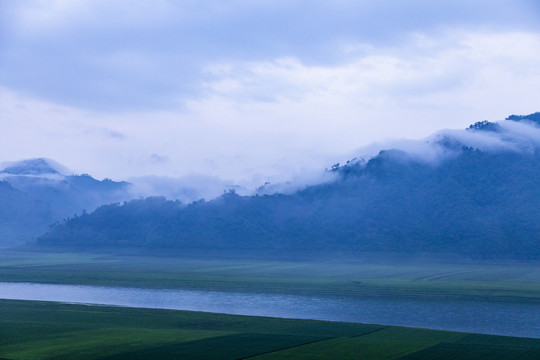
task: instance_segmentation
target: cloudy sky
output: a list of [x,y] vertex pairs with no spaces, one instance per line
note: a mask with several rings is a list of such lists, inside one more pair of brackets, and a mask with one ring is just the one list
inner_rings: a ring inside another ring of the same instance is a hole
[[76,172],[85,172],[100,178],[126,179],[133,176],[156,175],[175,177],[197,174],[215,176],[246,184],[282,181],[307,175],[361,153],[363,146],[396,138],[420,139],[442,128],[459,129],[479,120],[499,121],[511,113],[524,114],[540,111],[540,3],[536,0],[461,0],[449,1],[415,0],[404,1],[230,0],[139,1],[135,0],[78,0],[20,1],[0,0],[0,161],[40,157],[52,158]]

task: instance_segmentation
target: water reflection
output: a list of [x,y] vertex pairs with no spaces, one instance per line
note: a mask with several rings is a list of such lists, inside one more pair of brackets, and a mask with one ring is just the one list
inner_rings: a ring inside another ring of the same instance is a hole
[[533,337],[540,338],[540,305],[532,303],[505,303],[474,301],[432,301],[416,299],[391,299],[320,297],[274,294],[158,289],[123,288],[71,285],[60,285],[0,282],[0,298],[7,299],[52,301],[134,307],[201,311],[234,314],[371,323],[505,335]]

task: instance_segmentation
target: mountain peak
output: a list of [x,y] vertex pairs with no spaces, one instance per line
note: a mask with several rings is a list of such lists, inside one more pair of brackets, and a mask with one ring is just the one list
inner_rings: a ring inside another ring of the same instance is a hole
[[511,115],[506,118],[506,120],[517,121],[515,122],[525,121],[529,121],[534,123],[538,125],[540,125],[540,112],[536,112],[528,115]]
[[0,171],[1,172],[12,175],[65,175],[68,171],[65,167],[53,160],[45,158],[35,158],[9,163],[7,167]]
[[500,130],[500,125],[496,123],[490,122],[486,120],[482,121],[480,121],[473,124],[469,126],[466,130],[469,131],[485,131],[496,132]]

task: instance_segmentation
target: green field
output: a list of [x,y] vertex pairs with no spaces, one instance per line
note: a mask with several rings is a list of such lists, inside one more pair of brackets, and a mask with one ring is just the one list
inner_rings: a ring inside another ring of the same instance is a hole
[[[0,359],[317,359],[540,359],[540,340],[359,324],[226,315],[182,311],[135,309],[116,307],[73,305],[41,302],[0,300]],[[0,281],[119,286],[150,288],[171,288],[326,296],[418,298],[537,302],[540,297],[540,268],[537,263],[515,262],[442,261],[438,259],[357,257],[316,257],[294,261],[283,259],[253,259],[248,256],[229,257],[182,255],[164,257],[90,253],[4,252],[0,256]]]
[[540,359],[540,340],[534,339],[481,335],[376,325],[227,315],[196,312],[79,305],[45,302],[0,300],[0,359],[186,359],[419,359]]
[[252,259],[248,257],[236,258],[223,258],[196,256],[156,257],[85,253],[3,252],[0,256],[0,281],[66,284],[79,284],[152,288],[179,288],[183,289],[295,294],[300,295],[367,297],[399,297],[403,298],[487,300],[521,302],[537,302],[540,297],[540,265],[534,262],[455,262],[419,259],[379,259],[371,257],[341,258],[331,257],[296,261]]

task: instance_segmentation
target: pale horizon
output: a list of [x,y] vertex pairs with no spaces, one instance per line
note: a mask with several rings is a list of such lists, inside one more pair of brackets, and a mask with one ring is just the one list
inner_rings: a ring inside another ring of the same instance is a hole
[[95,177],[122,180],[143,176],[183,177],[198,176],[223,179],[236,184],[276,183],[319,174],[332,164],[353,158],[372,143],[384,144],[393,139],[422,139],[442,129],[461,129],[481,120],[499,121],[511,114],[527,114],[539,111],[536,86],[540,81],[540,6],[533,1],[474,2],[458,1],[451,3],[418,1],[392,6],[376,1],[331,3],[298,1],[262,3],[181,2],[161,1],[150,5],[120,1],[32,1],[21,3],[1,1],[0,102],[1,121],[0,162],[42,157],[53,159],[76,173],[88,173]]

